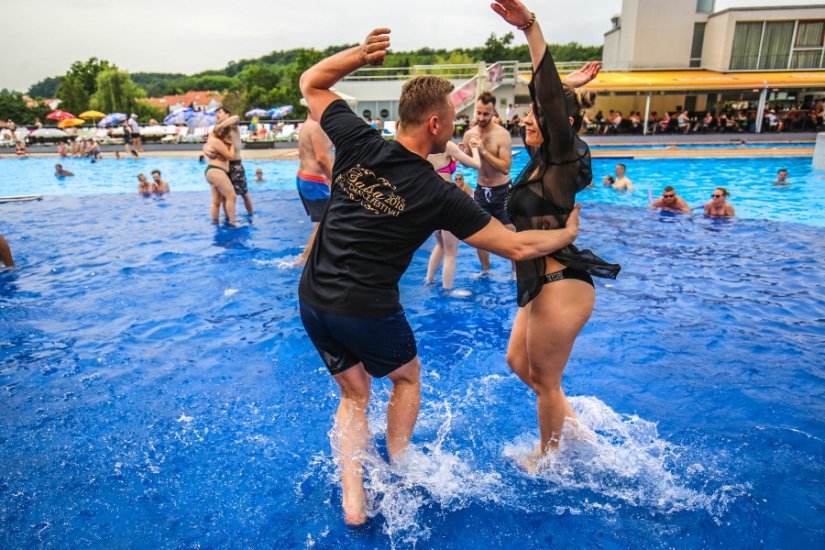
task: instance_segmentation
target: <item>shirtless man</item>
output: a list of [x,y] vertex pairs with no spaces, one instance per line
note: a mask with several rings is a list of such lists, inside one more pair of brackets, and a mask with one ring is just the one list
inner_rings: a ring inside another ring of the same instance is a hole
[[248,215],[253,216],[253,207],[251,199],[248,192],[247,182],[244,169],[241,158],[242,143],[238,126],[239,118],[237,115],[232,115],[223,107],[219,107],[215,112],[218,123],[215,129],[230,126],[230,134],[232,146],[233,157],[229,162],[229,176],[232,182],[236,195],[242,197]]
[[616,165],[615,171],[616,175],[615,181],[612,185],[612,188],[618,191],[624,190],[629,191],[633,191],[634,189],[632,181],[626,176],[626,166],[621,163]]
[[154,193],[159,195],[167,193],[171,190],[167,182],[163,181],[161,178],[161,172],[156,169],[151,172],[154,183]]
[[70,171],[65,169],[61,164],[56,164],[55,167],[55,177],[62,178],[70,176],[74,176],[73,172]]
[[651,207],[658,208],[665,211],[679,212],[691,214],[691,210],[690,206],[682,198],[677,196],[675,189],[671,186],[665,187],[661,198],[657,199],[651,203]]
[[777,173],[777,177],[774,183],[775,186],[786,187],[790,185],[790,183],[787,179],[788,173],[787,169],[779,169]]
[[[505,204],[507,195],[511,185],[510,171],[512,160],[511,153],[512,139],[510,133],[504,128],[493,122],[496,100],[495,96],[489,92],[484,92],[479,97],[475,106],[476,125],[464,134],[463,141],[468,151],[478,147],[481,161],[474,198],[481,208],[499,221],[508,229],[516,231],[506,213]],[[489,251],[477,249],[483,275],[488,273],[490,268]]]
[[318,229],[318,225],[322,218],[327,205],[330,194],[330,183],[334,158],[332,142],[309,111],[307,118],[299,133],[298,146],[300,163],[296,179],[299,195],[306,212],[314,226],[304,251],[295,262],[296,267],[305,263],[310,253]]
[[730,194],[724,187],[717,187],[713,192],[711,200],[704,205],[704,215],[708,217],[735,217],[735,212],[734,208],[730,203],[726,203],[726,199]]

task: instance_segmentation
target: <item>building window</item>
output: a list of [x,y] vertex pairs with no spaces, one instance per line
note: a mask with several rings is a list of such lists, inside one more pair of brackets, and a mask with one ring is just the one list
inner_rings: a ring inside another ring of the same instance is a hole
[[798,21],[796,38],[794,42],[794,49],[791,55],[791,68],[796,69],[818,68],[822,66],[823,43],[825,42],[825,21]]
[[759,59],[759,50],[762,36],[763,22],[737,22],[735,28],[730,65],[730,70],[739,70],[756,69]]
[[790,52],[793,40],[794,26],[794,21],[784,21],[782,22],[766,22],[765,27],[760,55],[759,69],[787,69],[788,65]]
[[701,62],[705,28],[706,24],[702,22],[700,23],[695,23],[694,26],[693,38],[691,52],[690,67],[701,67]]
[[696,13],[713,13],[714,9],[715,0],[697,0]]

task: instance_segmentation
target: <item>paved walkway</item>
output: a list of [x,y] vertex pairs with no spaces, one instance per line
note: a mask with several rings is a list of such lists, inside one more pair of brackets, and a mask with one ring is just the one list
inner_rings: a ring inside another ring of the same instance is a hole
[[[594,158],[665,158],[728,157],[768,157],[813,156],[816,133],[765,133],[761,134],[658,134],[645,136],[639,135],[584,136],[585,141],[593,147],[592,154]],[[144,157],[168,157],[197,158],[201,153],[202,144],[145,144]],[[295,143],[279,143],[276,148],[262,149],[244,149],[243,158],[249,160],[296,160],[298,155]],[[680,149],[680,145],[691,144],[737,144],[744,139],[748,143],[770,142],[775,143],[776,147],[751,148],[746,146],[727,148],[711,147],[707,148],[695,147]],[[30,146],[30,155],[34,157],[57,157],[54,147]],[[599,146],[615,146],[621,145],[633,146],[644,145],[661,145],[667,148],[651,149],[614,148],[607,150],[599,150]],[[105,156],[111,156],[116,149],[123,154],[123,145],[108,145],[101,148]],[[0,158],[14,158],[14,148],[0,148]],[[782,144],[805,143],[811,147],[783,147]],[[521,139],[515,138],[513,146],[522,146]]]

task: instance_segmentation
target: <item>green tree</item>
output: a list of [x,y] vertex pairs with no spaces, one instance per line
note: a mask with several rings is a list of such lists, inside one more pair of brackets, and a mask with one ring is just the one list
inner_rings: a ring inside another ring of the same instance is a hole
[[93,57],[85,62],[79,61],[73,63],[63,79],[56,95],[63,101],[61,107],[65,110],[75,113],[84,111],[88,109],[90,100],[96,90],[97,78],[100,73],[114,67],[107,61]]
[[510,49],[509,45],[513,42],[514,36],[512,32],[508,32],[499,39],[494,32],[489,36],[481,52],[483,60],[489,63],[500,61],[507,60],[510,53]]
[[57,97],[57,91],[62,81],[62,77],[48,77],[38,82],[30,87],[26,94],[33,98],[53,98]]
[[10,119],[19,124],[26,124],[29,116],[27,107],[22,93],[6,89],[0,91],[0,120],[4,121]]
[[96,82],[96,91],[91,100],[92,107],[98,110],[109,113],[114,112],[130,113],[137,110],[137,99],[146,97],[145,91],[135,85],[128,73],[114,68],[110,68],[101,72],[98,76]]

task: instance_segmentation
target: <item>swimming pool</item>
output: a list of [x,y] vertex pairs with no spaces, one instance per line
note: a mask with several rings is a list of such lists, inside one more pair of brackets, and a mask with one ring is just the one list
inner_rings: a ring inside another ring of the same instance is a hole
[[[637,207],[646,207],[650,191],[657,198],[665,185],[674,185],[680,195],[692,206],[698,206],[709,200],[715,186],[725,186],[732,194],[730,200],[741,218],[787,221],[825,227],[825,194],[822,190],[825,183],[825,173],[813,171],[810,157],[782,158],[619,159],[597,158],[593,160],[594,186],[579,194],[579,201]],[[172,192],[207,190],[203,174],[204,166],[194,159],[158,158],[125,159],[120,161],[109,158],[97,164],[90,164],[88,160],[64,159],[64,167],[76,173],[75,177],[60,179],[53,177],[54,159],[34,158],[21,161],[10,159],[0,164],[0,196],[37,194],[50,195],[79,195],[136,192],[136,173],[143,172],[148,176],[152,169],[159,169],[171,186]],[[245,161],[250,188],[254,190],[294,190],[294,175],[297,170],[297,161]],[[601,185],[602,176],[613,173],[617,161],[626,164],[628,174],[638,189],[630,193],[620,193]],[[772,186],[779,168],[789,169],[789,187]],[[517,173],[528,160],[523,149],[517,148],[513,161],[513,172]],[[476,178],[474,169],[461,169],[469,183],[474,186]],[[253,182],[256,168],[264,170],[265,182]]]
[[[355,547],[524,548],[821,547],[825,541],[825,417],[823,347],[825,308],[823,229],[816,224],[665,216],[630,205],[587,201],[579,242],[625,267],[617,281],[597,280],[597,307],[574,350],[564,384],[578,415],[600,435],[595,445],[571,445],[551,471],[534,478],[521,472],[513,458],[528,449],[536,436],[534,400],[504,365],[504,351],[515,307],[508,262],[494,258],[494,277],[474,280],[475,253],[461,245],[456,282],[470,296],[456,299],[422,283],[431,242],[419,251],[401,284],[402,299],[418,338],[424,370],[422,414],[414,435],[415,468],[392,472],[378,460],[368,468],[375,518],[361,531],[343,527],[328,435],[338,393],[301,328],[295,299],[299,272],[291,267],[311,228],[291,188],[293,163],[264,163],[272,189],[253,191],[258,215],[235,231],[208,222],[208,192],[181,192],[183,185],[203,185],[185,161],[160,159],[107,164],[127,167],[109,174],[113,188],[134,170],[160,165],[174,187],[170,196],[146,199],[127,193],[61,195],[30,203],[0,204],[0,230],[13,245],[19,268],[0,272],[0,391],[0,545],[5,548],[54,547]],[[378,451],[383,450],[382,409],[389,387],[379,380],[370,414]],[[785,161],[796,183],[804,172],[802,161]],[[654,164],[634,163],[631,178]],[[2,165],[37,167],[35,159]]]

